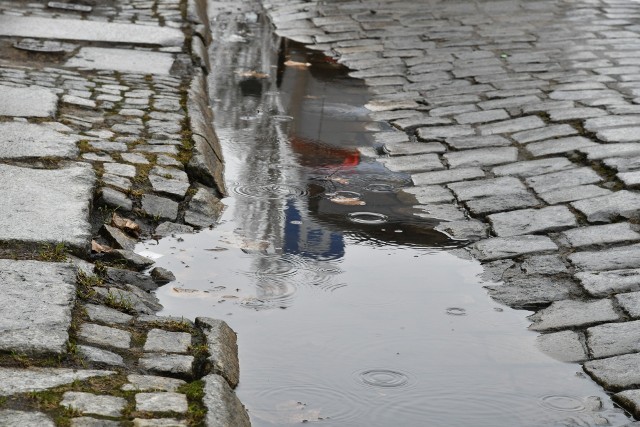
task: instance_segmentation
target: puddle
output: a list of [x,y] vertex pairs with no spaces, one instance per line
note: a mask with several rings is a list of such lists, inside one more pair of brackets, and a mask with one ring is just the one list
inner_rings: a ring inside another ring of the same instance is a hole
[[[445,250],[461,245],[432,229],[438,220],[419,218],[397,198],[396,190],[408,184],[407,176],[388,172],[378,163],[360,155],[357,146],[371,147],[368,118],[362,107],[369,95],[361,82],[345,78],[345,70],[292,44],[283,51],[261,16],[253,14],[223,16],[214,25],[218,32],[211,56],[216,65],[209,80],[217,130],[227,161],[227,182],[231,193],[221,223],[215,229],[143,243],[139,248],[163,255],[156,264],[174,272],[178,280],[157,290],[164,309],[162,314],[188,317],[207,316],[225,319],[238,334],[242,377],[237,393],[248,409],[254,426],[281,426],[312,423],[328,426],[557,426],[623,425],[630,421],[575,364],[562,364],[540,353],[535,346],[536,333],[527,332],[526,312],[503,307],[489,299],[478,276],[482,270],[479,263],[458,258]],[[306,65],[285,66],[285,61]]]

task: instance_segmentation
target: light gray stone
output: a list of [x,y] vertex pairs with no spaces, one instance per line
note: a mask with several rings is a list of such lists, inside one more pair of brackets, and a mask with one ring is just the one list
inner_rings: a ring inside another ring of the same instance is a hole
[[432,126],[419,128],[417,131],[418,138],[425,141],[441,141],[447,138],[470,136],[475,134],[473,127],[466,125],[455,125],[451,126]]
[[133,311],[140,314],[152,314],[162,309],[162,305],[160,305],[155,295],[148,293],[132,285],[126,285],[126,290],[116,288],[112,287],[107,289],[95,287],[94,290],[101,298],[112,298],[118,301],[127,302],[131,304]]
[[[620,406],[630,412],[636,419],[640,417],[640,390],[636,389],[630,390],[625,390],[614,395],[613,398]],[[640,423],[633,423],[631,424],[627,424],[625,427],[640,425]]]
[[154,217],[158,217],[162,219],[167,219],[172,221],[177,218],[178,210],[178,203],[172,200],[166,198],[145,194],[142,198],[142,209],[148,214]]
[[528,317],[533,322],[529,327],[530,330],[541,331],[581,327],[602,323],[616,321],[620,319],[620,315],[615,310],[610,299],[602,299],[600,300],[583,302],[576,300],[569,300],[555,301],[549,306]]
[[178,379],[155,376],[131,374],[127,376],[128,383],[122,386],[121,389],[125,391],[157,391],[176,392],[180,386],[187,384],[185,381]]
[[47,39],[119,43],[170,46],[182,46],[184,39],[182,31],[167,26],[163,27],[122,23],[100,22],[93,20],[67,19],[58,18],[54,20],[41,17],[20,17],[5,15],[0,15],[0,35],[11,37],[40,38]]
[[105,271],[105,275],[108,282],[118,284],[127,284],[132,285],[145,291],[152,291],[157,289],[158,287],[155,281],[148,275],[128,270],[111,267],[106,267]]
[[99,419],[91,417],[79,417],[70,419],[70,426],[73,427],[119,427],[120,423],[117,421],[108,420],[104,419]]
[[189,202],[188,207],[185,213],[185,223],[193,226],[204,227],[208,227],[216,224],[219,220],[225,206],[219,199],[212,194],[211,190],[203,188],[199,188],[196,193]]
[[488,226],[481,221],[473,220],[462,220],[458,221],[444,222],[434,227],[434,230],[441,232],[453,239],[460,240],[476,241],[488,237]]
[[113,174],[119,176],[132,178],[136,176],[136,168],[133,166],[128,164],[114,163],[106,163],[103,165],[105,173]]
[[187,225],[168,222],[163,222],[156,228],[154,234],[161,237],[165,237],[170,235],[181,234],[186,234],[193,233],[194,229],[193,227]]
[[481,169],[477,168],[458,168],[460,169],[426,172],[410,175],[414,185],[430,185],[454,182],[479,178],[484,178],[485,174]]
[[236,387],[239,381],[239,365],[237,339],[235,332],[229,327],[227,323],[221,320],[204,317],[196,317],[196,326],[204,333],[209,354],[207,361],[209,365],[209,371],[222,376],[229,384],[232,388]]
[[529,116],[483,125],[479,126],[478,128],[480,135],[492,135],[506,133],[510,133],[544,127],[545,125],[544,121],[536,116]]
[[510,176],[528,177],[562,171],[575,168],[575,165],[565,158],[551,158],[538,160],[524,161],[496,167],[491,170],[497,176]]
[[636,186],[640,185],[640,171],[632,171],[630,172],[622,172],[617,174],[617,178],[624,183],[626,187]]
[[573,187],[586,184],[595,184],[601,182],[602,178],[594,171],[588,167],[574,169],[537,176],[533,176],[526,178],[527,184],[533,188],[538,193],[542,193],[566,187]]
[[409,204],[426,204],[439,203],[452,202],[455,200],[451,191],[442,186],[433,185],[435,186],[421,186],[402,188],[397,194],[400,200]]
[[498,196],[506,195],[510,194],[527,193],[527,189],[518,178],[510,177],[502,177],[498,178],[454,183],[447,185],[455,194],[458,200],[465,201],[476,199],[481,197]]
[[70,391],[63,394],[63,399],[59,405],[76,410],[83,414],[90,414],[109,417],[119,417],[127,402],[124,398],[104,395],[98,395],[82,392],[74,392]]
[[538,157],[547,155],[565,153],[571,151],[582,149],[586,147],[590,147],[598,144],[596,142],[592,141],[587,138],[579,136],[574,136],[570,137],[534,142],[527,145],[526,148],[534,157]]
[[551,302],[564,300],[580,293],[577,286],[567,279],[556,279],[544,276],[531,275],[519,278],[509,279],[502,285],[491,285],[485,286],[492,298],[499,302],[514,308],[530,309],[536,307],[542,307],[547,305]]
[[78,149],[75,143],[80,137],[66,135],[51,128],[40,124],[17,122],[2,122],[0,125],[0,158],[7,159],[28,159],[44,157],[75,158],[78,154]]
[[474,244],[472,248],[477,258],[483,261],[488,261],[515,257],[521,255],[543,252],[558,251],[557,245],[546,236],[540,236],[526,235],[520,236],[485,239]]
[[154,373],[163,374],[181,375],[188,378],[192,377],[192,365],[194,360],[193,356],[170,354],[146,354],[138,360],[140,367]]
[[465,204],[471,213],[475,215],[484,215],[497,212],[502,212],[511,211],[515,209],[520,209],[534,207],[541,203],[532,194],[525,192],[518,193],[502,195],[491,197],[487,197],[466,201]]
[[640,351],[640,321],[629,321],[631,322],[612,323],[595,326],[587,329],[587,344],[591,352],[593,358],[601,358],[630,353],[634,353]]
[[633,245],[604,250],[587,252],[576,252],[568,255],[568,258],[575,267],[582,271],[597,271],[621,269],[634,268],[640,267],[640,246]]
[[564,273],[568,272],[567,268],[560,257],[557,255],[541,255],[537,256],[531,256],[524,259],[521,265],[522,271],[528,275],[536,274],[545,275],[550,275]]
[[413,215],[421,218],[432,219],[437,219],[445,221],[450,221],[465,220],[465,213],[455,204],[429,204],[427,205],[417,205],[413,206],[414,210]]
[[597,138],[603,141],[613,143],[634,142],[638,142],[638,135],[640,131],[640,126],[635,126],[631,127],[623,127],[604,129],[596,133]]
[[447,138],[446,140],[447,144],[454,148],[459,150],[470,149],[475,149],[489,147],[503,147],[511,145],[511,141],[510,141],[504,137],[497,135],[491,135],[489,136],[477,136],[455,137]]
[[97,106],[96,102],[90,99],[84,98],[77,96],[67,95],[62,96],[62,103],[72,105],[79,107],[94,108]]
[[616,270],[592,272],[577,272],[575,276],[588,293],[595,297],[601,297],[621,292],[636,291],[640,290],[640,269],[624,269],[620,270]]
[[378,160],[388,169],[395,172],[417,172],[437,170],[441,170],[445,168],[437,154],[420,154],[422,155],[400,156],[385,158],[379,158]]
[[640,382],[640,372],[637,368],[640,364],[640,353],[617,356],[604,359],[589,361],[584,364],[585,371],[590,375],[600,384],[608,390],[617,391],[626,388],[637,386]]
[[589,160],[598,160],[613,157],[628,157],[640,155],[640,143],[631,142],[629,143],[601,144],[599,145],[586,147],[579,150],[581,152],[585,154]]
[[447,153],[443,156],[452,168],[465,167],[492,166],[516,161],[518,156],[518,150],[514,147],[495,147],[493,148],[487,148]]
[[632,292],[628,293],[624,293],[616,295],[614,297],[618,304],[633,318],[640,318],[640,292]]
[[179,420],[175,419],[166,418],[152,419],[145,419],[135,418],[133,421],[133,426],[136,427],[187,427],[186,421]]
[[123,193],[119,191],[107,187],[103,187],[100,192],[101,196],[101,202],[106,205],[114,207],[119,208],[126,211],[131,211],[133,208],[133,204],[131,200]]
[[0,182],[11,183],[0,187],[0,198],[3,202],[0,206],[0,240],[42,245],[43,243],[56,244],[62,242],[74,248],[88,249],[91,237],[91,230],[89,222],[89,211],[95,180],[94,172],[88,164],[74,163],[60,169],[32,169],[0,164]]
[[595,185],[589,184],[587,185],[578,185],[580,186],[562,188],[540,193],[539,197],[547,203],[552,204],[564,203],[569,202],[603,196],[613,193],[612,191]]
[[618,223],[599,226],[583,227],[565,231],[562,235],[571,247],[581,247],[593,245],[600,245],[635,241],[640,240],[640,234],[633,230],[629,223]]
[[157,166],[150,171],[149,180],[155,193],[170,195],[171,196],[184,197],[190,185],[186,172],[173,168],[168,168]]
[[411,155],[411,156],[423,154],[444,153],[446,149],[440,142],[404,142],[402,143],[388,143],[383,146],[383,151],[390,156],[404,156]]
[[119,248],[127,250],[133,250],[138,240],[131,237],[117,228],[109,225],[108,224],[104,224],[100,231],[103,236],[108,240],[112,247]]
[[123,358],[118,354],[101,349],[89,346],[82,345],[78,345],[77,348],[79,355],[88,361],[95,364],[102,365],[121,367],[125,366]]
[[50,353],[61,354],[66,351],[66,344],[69,337],[68,330],[71,324],[71,312],[75,299],[75,270],[71,264],[5,260],[0,260],[0,292],[3,296],[0,302],[0,307],[3,314],[0,318],[0,350],[31,354],[43,354]]
[[90,343],[122,349],[126,349],[130,348],[131,336],[130,332],[115,328],[87,323],[82,324],[78,333],[78,337]]
[[591,132],[596,132],[603,129],[608,128],[615,127],[636,125],[640,125],[640,115],[622,115],[618,116],[614,115],[604,117],[592,118],[585,120],[584,125],[585,129]]
[[191,334],[184,332],[172,332],[159,329],[151,329],[148,333],[146,341],[143,350],[147,352],[178,353],[186,353],[189,349],[191,345]]
[[0,368],[0,396],[6,396],[33,391],[40,391],[45,390],[76,381],[82,381],[94,377],[102,377],[115,374],[115,372],[99,370],[89,370],[58,368],[30,368],[26,369],[10,368]]
[[[137,50],[113,48],[82,47],[79,52],[65,63],[65,67],[72,67],[103,70],[110,70],[127,73],[149,74],[160,75],[168,75],[174,62],[174,58],[172,54],[160,52],[141,51]],[[121,101],[118,98],[116,102]]]
[[29,426],[50,427],[54,427],[55,425],[52,419],[46,414],[39,412],[32,412],[13,410],[0,410],[0,424],[4,427],[22,427]]
[[576,218],[566,206],[553,206],[540,209],[526,209],[515,211],[492,214],[487,217],[491,224],[495,233],[499,237],[503,237],[561,230],[567,228],[577,226]]
[[186,396],[183,394],[172,392],[161,392],[157,393],[139,393],[135,395],[136,406],[136,410],[140,411],[157,412],[167,412],[186,413],[188,409],[188,404]]
[[129,315],[108,307],[101,305],[92,304],[86,303],[84,307],[88,316],[91,321],[97,322],[121,324],[129,323],[133,318],[133,316]]
[[586,216],[588,221],[594,223],[610,222],[618,217],[631,218],[635,218],[640,211],[640,194],[630,191],[622,190],[611,194],[599,197],[572,202],[571,206]]
[[576,129],[571,126],[566,124],[554,125],[538,129],[529,130],[513,134],[511,137],[521,144],[526,144],[531,142],[573,135],[577,134]]
[[[57,109],[58,98],[55,92],[46,88],[36,86],[21,88],[0,85],[0,116],[19,117],[54,117],[56,113]],[[6,16],[0,14],[0,22],[6,19]],[[0,33],[3,29],[1,23],[0,25]]]
[[216,374],[209,374],[203,378],[204,384],[204,396],[203,401],[207,411],[205,422],[206,427],[230,426],[239,427],[249,427],[251,423],[245,408],[227,383],[224,378]]
[[128,266],[138,270],[142,270],[154,264],[156,262],[151,259],[138,254],[132,251],[123,249],[115,249],[107,253],[109,259],[124,263]]
[[562,331],[560,332],[545,334],[538,336],[536,340],[537,347],[544,353],[557,360],[564,362],[581,362],[588,359],[588,356],[579,334],[573,331]]

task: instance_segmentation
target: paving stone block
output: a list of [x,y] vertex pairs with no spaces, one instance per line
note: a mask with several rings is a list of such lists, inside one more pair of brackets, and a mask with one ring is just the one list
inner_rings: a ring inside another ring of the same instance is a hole
[[578,248],[586,246],[611,244],[636,241],[640,240],[640,234],[633,230],[629,223],[617,223],[608,225],[584,227],[564,231],[561,235],[566,241],[569,246]]
[[145,419],[135,418],[133,421],[133,426],[136,427],[187,427],[186,421],[179,420],[175,419],[166,418],[152,419]]
[[117,421],[93,418],[94,417],[78,417],[70,419],[70,427],[119,427],[120,423]]
[[511,135],[513,139],[522,144],[554,138],[573,135],[577,134],[577,130],[571,126],[566,124],[558,125],[547,126],[543,128],[535,129],[516,133]]
[[507,279],[503,285],[491,285],[485,286],[492,298],[499,302],[514,308],[523,308],[530,309],[533,307],[542,307],[548,305],[550,302],[563,300],[579,294],[579,288],[569,280],[565,279],[556,279],[544,276],[531,275],[519,278]]
[[576,218],[566,206],[554,206],[538,209],[528,209],[492,214],[487,217],[491,224],[495,233],[499,237],[514,236],[535,233],[556,231],[575,226],[577,226]]
[[178,203],[169,199],[152,195],[145,194],[142,198],[142,207],[145,212],[154,217],[158,217],[162,219],[167,219],[171,221],[175,220],[177,218],[178,210]]
[[591,352],[593,358],[601,358],[630,353],[634,353],[640,351],[640,321],[629,321],[631,322],[613,323],[605,324],[593,327],[587,329],[587,344]]
[[131,211],[133,208],[133,203],[125,194],[121,192],[107,187],[103,187],[100,192],[101,195],[100,202],[105,205],[114,207],[119,208],[125,211]]
[[603,163],[608,167],[614,169],[619,172],[623,172],[634,171],[640,169],[640,156],[633,157],[617,157],[605,159],[604,158]]
[[492,135],[506,133],[512,133],[532,129],[544,127],[545,123],[537,116],[528,116],[485,125],[478,126],[479,135]]
[[413,184],[417,186],[422,185],[430,185],[439,184],[482,178],[485,176],[484,172],[478,168],[457,168],[459,169],[427,172],[412,174],[411,177]]
[[153,412],[167,412],[186,413],[188,409],[188,404],[186,395],[173,392],[161,392],[157,393],[139,393],[135,395],[136,407],[136,411]]
[[505,110],[501,109],[497,109],[495,110],[488,110],[476,112],[472,112],[464,113],[457,115],[453,118],[460,124],[468,124],[485,123],[500,120],[509,119],[509,114]]
[[539,197],[547,203],[552,205],[554,204],[563,203],[603,196],[613,193],[612,191],[595,185],[578,185],[580,186],[562,188],[545,192],[539,194]]
[[557,172],[536,176],[526,178],[526,182],[530,186],[539,194],[562,188],[588,184],[595,184],[601,182],[602,178],[594,171],[588,167],[584,167]]
[[419,186],[402,188],[397,194],[400,200],[408,204],[429,204],[453,202],[455,199],[451,191],[445,187],[441,186],[434,185],[430,186]]
[[75,143],[81,138],[78,136],[67,135],[42,124],[27,123],[19,122],[2,122],[0,125],[0,158],[5,159],[31,159],[43,157],[73,158],[77,157],[79,151]]
[[610,222],[618,217],[633,218],[637,216],[640,211],[640,194],[626,190],[622,190],[608,195],[572,202],[571,206],[585,215],[588,221],[592,223],[597,223]]
[[605,129],[614,127],[640,125],[640,115],[609,115],[609,116],[594,118],[590,118],[584,121],[584,128],[590,132],[597,132]]
[[624,293],[613,296],[621,308],[622,307],[632,318],[640,318],[640,292],[631,292],[629,293]]
[[400,156],[385,158],[379,158],[378,161],[384,164],[386,168],[394,172],[420,172],[427,171],[442,170],[445,168],[437,154],[419,154],[421,155]]
[[527,235],[525,236],[520,236],[486,239],[478,242],[472,246],[472,249],[478,259],[482,261],[489,261],[520,256],[521,255],[536,253],[558,251],[557,245],[546,236],[539,236]]
[[[19,117],[54,117],[57,111],[58,97],[56,93],[50,89],[36,86],[28,87],[13,87],[0,85],[0,116]],[[0,21],[6,20],[6,16],[0,15]]]
[[444,221],[450,221],[463,220],[466,218],[464,213],[456,204],[429,204],[425,205],[414,205],[413,207],[415,211],[413,215],[421,218],[432,219],[438,219]]
[[620,316],[613,307],[611,300],[607,299],[593,301],[563,300],[554,302],[549,306],[528,317],[533,322],[528,329],[537,331],[541,331],[581,327],[620,320]]
[[[630,412],[636,419],[640,417],[640,390],[636,389],[631,390],[625,390],[614,395],[613,398],[620,406]],[[633,426],[637,424],[640,425],[640,423],[631,423],[624,427]]]
[[440,142],[431,142],[427,143],[419,142],[411,143],[413,142],[406,142],[404,143],[388,143],[383,146],[383,151],[390,156],[406,156],[411,155],[411,156],[423,154],[438,153],[442,153],[446,151],[446,149]]
[[117,348],[122,349],[126,349],[130,348],[131,336],[130,332],[115,328],[87,323],[82,324],[78,333],[78,337],[90,343]]
[[500,164],[513,162],[517,160],[518,154],[517,148],[513,147],[495,147],[493,148],[479,149],[445,153],[443,157],[447,160],[451,168],[466,167],[471,167],[492,166]]
[[587,147],[598,145],[597,143],[587,138],[579,136],[572,136],[574,137],[561,138],[541,141],[528,144],[526,148],[534,157],[545,156],[545,155],[558,154],[581,149]]
[[[41,246],[44,243],[55,245],[62,242],[74,248],[88,249],[91,237],[91,228],[89,222],[89,213],[90,203],[93,198],[93,187],[95,183],[95,175],[89,164],[81,163],[73,163],[59,169],[33,169],[0,164],[0,182],[9,182],[13,184],[0,187],[0,198],[3,202],[0,208],[0,241],[18,242]],[[43,216],[43,211],[48,214]]]
[[56,425],[49,416],[41,412],[37,412],[13,410],[7,410],[0,410],[0,425],[7,427],[40,426],[38,427],[53,427]]
[[605,142],[613,143],[636,142],[638,141],[638,135],[640,132],[640,126],[634,126],[632,127],[622,127],[605,129],[601,130],[596,133],[597,138]]
[[64,392],[63,399],[60,404],[61,405],[77,411],[83,414],[90,414],[108,417],[119,417],[127,402],[124,398],[104,395],[98,395],[82,392]]
[[224,426],[245,427],[249,427],[251,423],[245,408],[227,383],[224,378],[216,374],[209,374],[203,378],[205,394],[203,400],[204,404],[207,409],[207,413],[205,421],[207,427]]
[[585,252],[576,252],[569,255],[568,258],[576,268],[582,271],[597,271],[623,269],[640,267],[640,246],[633,245],[597,251]]
[[588,356],[579,334],[573,331],[562,331],[559,332],[544,334],[537,337],[536,342],[537,347],[544,353],[557,360],[564,362],[575,363],[587,360]]
[[640,143],[630,142],[628,143],[602,144],[591,146],[579,149],[579,151],[585,154],[589,160],[598,160],[611,157],[628,157],[640,155]]
[[640,385],[640,372],[637,368],[640,364],[640,353],[610,357],[605,359],[589,361],[584,364],[585,371],[607,390],[615,391]]
[[93,347],[82,345],[78,345],[77,348],[79,355],[86,360],[92,363],[99,365],[114,366],[121,367],[125,367],[124,361],[122,357],[118,354],[101,349]]
[[515,194],[510,194],[491,197],[487,197],[466,201],[465,204],[468,210],[475,215],[484,215],[499,212],[505,212],[520,209],[534,207],[541,203],[532,195],[528,193],[513,193]]
[[185,381],[178,379],[155,376],[130,374],[126,377],[129,382],[120,388],[124,391],[158,391],[175,392],[182,386],[186,384]]
[[560,257],[557,255],[540,255],[538,256],[530,256],[525,258],[521,264],[521,268],[523,272],[529,275],[535,274],[544,275],[550,275],[564,273],[568,272],[567,268]]
[[475,134],[473,127],[466,125],[454,125],[450,126],[435,126],[419,128],[417,131],[417,135],[421,140],[430,141],[436,140],[443,141],[448,138],[469,136]]
[[597,108],[583,107],[578,108],[574,108],[562,109],[553,110],[549,112],[550,120],[555,122],[562,121],[579,120],[579,119],[583,120],[589,118],[599,117],[607,115],[607,112],[601,109]]
[[153,329],[148,332],[146,341],[143,350],[147,352],[178,353],[186,353],[189,349],[191,345],[191,334],[184,332],[172,332],[159,329]]
[[193,356],[170,354],[146,354],[138,360],[140,367],[154,373],[162,374],[177,375],[188,378],[192,377],[192,365],[194,360]]
[[640,171],[634,171],[630,172],[623,172],[616,174],[617,178],[625,184],[625,186],[629,187],[638,186],[640,183]]
[[225,206],[218,198],[213,195],[211,190],[199,187],[196,193],[189,202],[185,215],[184,220],[187,224],[204,228],[214,225],[219,221]]
[[493,168],[492,171],[496,176],[506,176],[510,175],[515,176],[526,177],[540,175],[572,169],[577,166],[567,159],[563,157],[561,158],[552,158],[518,162]]
[[452,239],[474,241],[486,238],[488,237],[488,226],[481,221],[465,219],[467,220],[452,221],[450,222],[444,222],[434,227],[434,230],[444,233]]
[[479,136],[456,137],[446,138],[446,143],[452,147],[459,150],[472,149],[491,147],[505,147],[511,145],[511,141],[499,135]]
[[0,291],[3,296],[0,305],[3,315],[0,321],[0,350],[31,354],[45,354],[50,353],[61,354],[66,351],[66,343],[69,337],[68,330],[71,324],[71,312],[75,299],[75,270],[70,264],[26,261],[0,260]]
[[26,369],[12,368],[0,368],[0,396],[8,396],[16,394],[34,391],[40,391],[71,383],[75,381],[82,381],[94,377],[102,377],[115,374],[115,372],[99,370],[90,370],[59,368],[30,368]]
[[507,195],[512,194],[522,194],[527,193],[527,189],[519,179],[511,177],[498,178],[455,183],[447,185],[455,194],[459,201],[466,201],[482,197]]
[[600,297],[622,292],[635,291],[640,290],[640,269],[623,269],[621,270],[601,271],[591,272],[589,271],[576,273],[575,276],[588,293],[595,297]]

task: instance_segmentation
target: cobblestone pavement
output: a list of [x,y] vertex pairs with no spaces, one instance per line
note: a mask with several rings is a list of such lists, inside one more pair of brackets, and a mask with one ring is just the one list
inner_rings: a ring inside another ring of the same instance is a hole
[[222,209],[222,165],[211,121],[204,76],[207,71],[206,45],[211,41],[204,2],[174,0],[85,2],[81,3],[0,1],[0,199],[0,312],[0,425],[5,426],[116,426],[249,425],[248,416],[233,391],[239,380],[236,335],[223,321],[198,317],[195,322],[155,315],[162,308],[152,291],[176,278],[167,270],[152,267],[154,260],[133,252],[137,241],[214,225]]
[[640,131],[640,4],[630,0],[456,1],[314,1],[266,0],[265,5],[280,35],[325,52],[353,70],[351,76],[363,79],[375,95],[368,105],[374,119],[392,125],[375,135],[378,146],[364,154],[378,157],[391,169],[410,173],[415,187],[404,190],[414,196],[418,208],[428,212],[448,204],[464,211],[467,218],[444,224],[451,237],[475,241],[464,250],[485,264],[487,278],[503,282],[487,289],[495,299],[515,308],[535,309],[530,329],[541,332],[539,340],[542,350],[563,361],[582,362],[585,371],[608,391],[619,404],[638,417],[640,413],[640,321],[640,236],[638,226],[640,207]]

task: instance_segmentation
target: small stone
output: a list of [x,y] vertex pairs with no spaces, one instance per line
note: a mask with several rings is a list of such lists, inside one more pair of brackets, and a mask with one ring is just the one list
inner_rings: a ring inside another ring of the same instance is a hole
[[214,374],[209,374],[203,378],[204,384],[204,396],[203,400],[204,404],[207,409],[206,420],[206,425],[211,426],[221,426],[250,427],[251,423],[245,408],[222,376]]
[[133,208],[133,204],[131,200],[124,194],[114,189],[107,187],[103,187],[101,190],[101,203],[110,206],[114,207],[119,208],[126,211],[131,211]]
[[453,239],[460,240],[475,241],[488,237],[488,226],[482,222],[475,220],[462,220],[460,221],[444,222],[434,227],[434,230],[441,232]]
[[[614,395],[613,399],[618,403],[625,409],[631,413],[635,418],[640,418],[640,390],[635,389],[631,390],[625,390]],[[629,426],[640,423],[632,423],[634,424],[629,424],[625,427]]]
[[537,331],[542,331],[556,329],[582,327],[600,323],[616,321],[620,319],[620,315],[616,313],[611,300],[607,299],[586,302],[574,300],[566,300],[553,302],[550,306],[539,311],[533,315],[528,317],[533,323],[530,325],[529,329]]
[[16,394],[34,391],[40,391],[71,383],[75,381],[82,381],[94,377],[100,377],[109,376],[116,373],[112,371],[54,368],[30,368],[26,369],[12,368],[0,368],[0,396],[8,396]]
[[388,169],[395,172],[419,172],[437,170],[441,170],[445,168],[437,154],[419,154],[421,155],[401,156],[377,159]]
[[497,238],[491,238],[480,241],[473,245],[473,251],[478,259],[482,261],[487,261],[514,257],[527,254],[542,252],[558,251],[557,245],[546,236],[540,236],[527,235],[520,236]]
[[110,267],[106,267],[105,273],[108,282],[118,284],[127,284],[135,286],[145,291],[152,291],[157,289],[158,287],[155,281],[151,277],[144,274],[132,271]]
[[149,164],[149,161],[143,156],[139,154],[133,153],[121,153],[121,157],[124,161],[135,164],[145,165]]
[[104,299],[110,298],[109,299],[124,303],[131,306],[133,311],[139,314],[152,314],[162,309],[162,305],[160,305],[156,296],[144,291],[137,287],[132,285],[125,285],[126,290],[111,287],[107,289],[99,287],[94,287],[93,289],[98,295]]
[[64,392],[63,399],[60,405],[76,410],[83,414],[90,414],[109,417],[119,417],[127,402],[124,398],[102,395],[98,395],[82,392]]
[[601,245],[617,243],[630,242],[640,240],[640,234],[633,230],[629,223],[617,223],[608,225],[585,227],[565,231],[561,234],[566,240],[571,247],[581,247],[593,245]]
[[77,348],[80,355],[82,357],[86,360],[94,364],[102,365],[123,367],[125,366],[123,358],[118,354],[101,349],[93,347],[82,345],[78,345]]
[[186,396],[183,394],[172,392],[162,392],[158,393],[138,393],[135,397],[137,411],[160,412],[167,412],[186,413],[188,409],[188,404]]
[[204,317],[196,317],[196,326],[204,333],[209,353],[209,356],[207,360],[210,365],[210,372],[223,376],[232,388],[236,387],[239,381],[239,365],[237,341],[237,337],[234,331],[229,327],[227,323],[221,320]]
[[579,272],[574,275],[589,294],[595,297],[602,297],[621,292],[636,291],[640,290],[640,269],[626,269],[622,270],[614,270],[598,272]]
[[44,413],[38,412],[11,410],[0,410],[0,425],[7,427],[24,427],[28,426],[49,427],[54,427],[55,425],[52,419]]
[[640,383],[640,372],[637,368],[640,364],[640,353],[617,356],[604,359],[589,361],[584,364],[585,371],[595,379],[600,384],[608,390],[616,391],[626,388],[633,387]]
[[124,177],[132,178],[136,176],[136,170],[135,166],[130,165],[126,164],[116,163],[107,163],[103,165],[105,173],[108,173]]
[[512,177],[502,177],[498,178],[461,182],[449,184],[448,186],[455,194],[460,201],[467,201],[478,198],[491,196],[491,197],[514,194],[528,194],[526,188],[519,179]]
[[408,204],[424,204],[439,203],[454,202],[454,197],[451,191],[444,187],[443,186],[422,186],[408,187],[400,189],[397,195],[400,200]]
[[173,221],[177,218],[178,210],[178,203],[172,200],[166,198],[145,194],[142,198],[142,209],[148,214],[152,216]]
[[564,203],[569,202],[603,196],[613,193],[612,191],[598,186],[589,184],[590,185],[581,185],[573,187],[569,187],[561,188],[540,193],[539,197],[547,203],[552,204]]
[[139,361],[139,366],[154,373],[180,375],[189,378],[192,376],[192,365],[194,360],[193,356],[170,354],[145,354]]
[[593,358],[601,358],[629,353],[634,353],[640,351],[640,321],[631,321],[629,322],[615,323],[605,324],[593,327],[587,329],[587,344],[591,352]]
[[130,348],[131,334],[127,331],[95,324],[86,323],[82,324],[78,333],[78,337],[90,343],[122,349],[126,349]]
[[127,191],[131,190],[131,181],[130,179],[107,173],[102,174],[102,182],[107,185],[114,187],[117,189]]
[[498,237],[514,236],[534,233],[555,231],[571,227],[577,226],[576,218],[566,206],[553,206],[540,209],[526,209],[515,211],[492,214],[486,217],[491,223],[495,233]]
[[101,230],[103,235],[114,247],[132,251],[137,243],[137,240],[129,236],[116,227],[113,227],[107,224],[104,224]]
[[529,309],[543,307],[554,301],[561,301],[579,294],[579,288],[569,280],[565,279],[555,279],[544,276],[528,275],[524,277],[509,279],[502,285],[491,285],[485,286],[492,298],[497,301],[516,309]]
[[158,284],[162,285],[176,280],[175,275],[170,271],[161,267],[154,267],[150,272],[152,279]]
[[447,144],[454,148],[459,150],[484,148],[489,147],[503,147],[511,145],[511,141],[499,135],[492,135],[488,136],[475,136],[455,137],[447,138],[446,140]]
[[596,271],[635,268],[640,267],[640,246],[632,245],[597,251],[585,252],[576,252],[568,255],[568,258],[575,267],[581,271]]
[[595,142],[580,136],[574,136],[572,137],[562,138],[530,143],[525,148],[535,157],[543,156],[547,155],[565,153],[593,146],[598,144]]
[[130,374],[126,377],[129,382],[120,388],[124,391],[158,391],[175,392],[182,386],[186,384],[185,381],[178,379],[155,376]]
[[584,167],[564,171],[529,177],[526,180],[527,184],[533,188],[538,193],[544,193],[553,190],[587,184],[596,184],[602,181],[601,177],[589,167]]
[[446,151],[446,148],[440,142],[431,142],[427,143],[423,142],[406,142],[402,143],[387,143],[382,147],[384,152],[390,156],[406,156],[411,155],[411,156],[436,153],[442,153]]
[[451,168],[466,167],[491,166],[506,163],[510,163],[516,161],[518,156],[518,150],[514,147],[496,147],[492,148],[469,150],[445,153],[443,157],[447,160]]
[[201,227],[208,227],[217,223],[223,211],[225,206],[218,198],[213,195],[211,191],[200,187],[196,193],[189,202],[188,207],[185,213],[185,222],[190,225]]
[[563,157],[564,158],[552,158],[519,162],[493,168],[492,171],[496,176],[506,176],[510,175],[522,177],[527,177],[563,171],[574,168],[576,166],[567,159]]
[[530,116],[524,117],[479,126],[478,129],[481,135],[493,135],[497,134],[518,132],[526,130],[544,127],[545,123],[538,116]]
[[588,359],[586,350],[580,339],[580,337],[575,331],[562,331],[560,332],[545,334],[538,336],[536,342],[537,346],[542,352],[559,361],[572,363],[581,362]]
[[640,292],[632,292],[615,295],[614,297],[620,306],[633,318],[640,318]]
[[521,265],[522,271],[529,275],[535,274],[548,275],[558,274],[567,272],[567,268],[560,257],[557,255],[540,255],[538,256],[531,256],[524,259]]
[[91,321],[96,322],[110,323],[123,324],[129,323],[133,318],[133,316],[123,313],[111,308],[105,306],[87,303],[83,306],[88,316]]
[[640,155],[640,143],[634,142],[628,143],[603,144],[586,147],[579,150],[581,152],[585,154],[589,160],[597,160],[614,157],[631,157]]
[[618,217],[633,218],[637,216],[640,209],[640,194],[626,190],[623,190],[604,196],[581,200],[571,203],[571,206],[586,216],[588,221],[593,223],[598,222],[610,222]]
[[433,219],[438,219],[444,221],[448,221],[465,220],[465,213],[456,205],[452,204],[429,204],[427,205],[414,205],[415,212],[412,214],[420,218]]
[[499,212],[505,212],[517,209],[529,208],[534,207],[540,204],[539,200],[534,196],[531,193],[521,193],[508,194],[492,197],[487,197],[466,201],[465,204],[470,212],[475,215],[484,215]]
[[121,249],[114,249],[106,254],[107,258],[122,262],[123,262],[129,266],[138,270],[142,270],[154,264],[156,262],[153,260],[137,254],[133,251]]
[[154,234],[160,237],[172,236],[176,234],[188,234],[194,232],[194,228],[188,225],[180,224],[169,222],[162,222],[155,230]]
[[[65,63],[65,67],[77,67],[104,70],[111,70],[129,73],[154,74],[161,74],[168,75],[174,62],[174,56],[168,53],[125,49],[89,47],[82,47],[79,52]],[[168,27],[158,27],[163,29]]]
[[189,349],[191,345],[191,334],[184,332],[171,332],[158,329],[153,329],[148,332],[146,341],[143,350],[147,352],[178,353],[186,353]]

